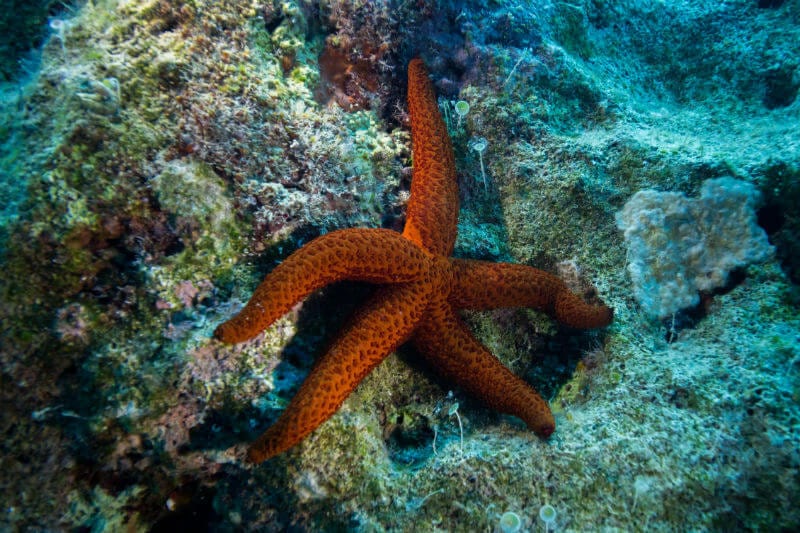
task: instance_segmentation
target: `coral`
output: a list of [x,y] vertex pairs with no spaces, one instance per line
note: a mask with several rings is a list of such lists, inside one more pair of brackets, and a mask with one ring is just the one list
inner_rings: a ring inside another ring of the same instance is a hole
[[628,268],[634,287],[634,294],[645,312],[653,318],[665,318],[681,310],[697,305],[700,291],[707,292],[725,285],[732,270],[769,258],[773,252],[763,229],[756,224],[756,210],[762,196],[752,184],[728,177],[704,181],[698,199],[689,199],[682,194],[649,190],[637,192],[617,215],[617,226],[623,230],[628,248]]
[[356,2],[334,1],[322,7],[324,22],[336,29],[326,37],[323,50],[319,59],[320,76],[323,82],[316,92],[318,100],[324,103],[334,101],[343,109],[350,111],[365,109],[380,109],[386,106],[393,85],[391,81],[394,74],[392,65],[395,61],[395,42],[397,38],[397,26],[393,6],[380,2]]
[[62,341],[69,343],[75,343],[79,345],[86,345],[89,337],[89,325],[87,319],[87,311],[81,304],[75,303],[71,303],[57,311],[56,319],[55,330]]

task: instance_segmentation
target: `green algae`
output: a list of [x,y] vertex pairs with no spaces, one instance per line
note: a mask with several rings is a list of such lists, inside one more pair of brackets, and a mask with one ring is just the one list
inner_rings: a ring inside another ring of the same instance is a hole
[[161,267],[155,269],[151,275],[157,279],[165,271],[169,272],[168,280],[159,284],[172,288],[176,279],[213,279],[232,267],[241,249],[240,239],[245,228],[236,217],[233,203],[226,191],[225,183],[205,164],[194,162],[185,163],[174,162],[165,166],[161,173],[151,179],[149,183],[161,208],[167,215],[193,227],[192,242],[184,242],[185,248],[177,254],[170,256]]

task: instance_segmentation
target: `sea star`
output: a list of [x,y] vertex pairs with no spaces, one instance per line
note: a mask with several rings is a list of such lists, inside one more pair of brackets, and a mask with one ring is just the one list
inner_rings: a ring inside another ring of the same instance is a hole
[[549,406],[533,388],[512,373],[473,336],[458,315],[458,309],[488,309],[506,307],[530,307],[543,310],[564,324],[578,328],[593,328],[608,325],[612,319],[612,310],[604,305],[589,305],[570,292],[562,280],[541,270],[523,265],[451,258],[456,236],[458,208],[458,194],[453,149],[425,66],[420,59],[413,59],[408,66],[408,97],[412,135],[413,176],[406,224],[402,234],[387,229],[345,229],[320,236],[289,256],[264,279],[240,314],[216,328],[214,336],[225,343],[239,343],[257,335],[310,293],[330,283],[347,279],[380,284],[377,290],[353,318],[315,365],[282,415],[249,447],[248,460],[259,463],[292,447],[332,416],[365,376],[400,345],[409,340],[437,372],[495,410],[519,417],[537,434],[547,439],[556,427]]

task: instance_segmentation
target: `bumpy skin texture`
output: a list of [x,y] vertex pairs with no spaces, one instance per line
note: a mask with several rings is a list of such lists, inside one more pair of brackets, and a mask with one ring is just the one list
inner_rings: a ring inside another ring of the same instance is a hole
[[388,230],[364,229],[342,230],[320,237],[294,253],[265,278],[241,313],[216,329],[215,338],[232,344],[252,338],[313,291],[329,283],[345,279],[380,283],[380,288],[355,316],[316,364],[289,405],[276,422],[249,447],[248,459],[257,464],[294,446],[334,414],[363,378],[402,343],[409,339],[437,372],[496,410],[519,417],[537,434],[546,438],[555,430],[555,422],[546,401],[530,386],[511,372],[474,338],[458,315],[458,309],[486,309],[517,306],[539,308],[565,324],[578,328],[603,327],[612,321],[612,311],[604,305],[592,306],[571,293],[559,278],[528,266],[450,258],[456,236],[458,197],[453,151],[425,66],[418,58],[409,63],[409,108],[411,112],[414,171],[406,225],[402,235]]
[[612,310],[605,305],[590,306],[570,291],[561,279],[549,273],[523,265],[463,259],[451,259],[450,263],[453,269],[455,284],[451,293],[450,303],[458,309],[485,310],[507,307],[530,307],[546,312],[559,322],[574,328],[587,329],[602,327],[609,324],[612,319]]
[[248,460],[258,463],[287,449],[301,440],[334,414],[363,378],[390,353],[406,340],[422,316],[432,288],[431,283],[418,282],[380,288],[357,313],[350,323],[316,364],[282,417],[253,443],[248,452]]
[[547,403],[533,388],[510,371],[471,334],[452,306],[443,298],[438,298],[429,308],[424,321],[416,328],[412,341],[414,345],[441,376],[455,383],[471,395],[479,398],[491,408],[497,411],[514,415],[522,419],[532,431],[543,437],[549,437],[555,429],[555,422]]
[[318,237],[289,257],[273,270],[258,287],[244,309],[235,317],[219,326],[215,332],[215,337],[226,343],[237,343],[253,338],[312,292],[327,285],[344,279],[377,283],[397,283],[421,280],[428,268],[429,255],[394,231],[382,229],[360,229],[356,230],[340,230]]
[[419,59],[413,59],[408,66],[408,98],[413,144],[413,170],[410,197],[407,208],[407,221],[402,235],[434,254],[448,256],[452,253],[455,241],[459,203],[454,155],[451,142],[439,110],[433,87],[423,62]]

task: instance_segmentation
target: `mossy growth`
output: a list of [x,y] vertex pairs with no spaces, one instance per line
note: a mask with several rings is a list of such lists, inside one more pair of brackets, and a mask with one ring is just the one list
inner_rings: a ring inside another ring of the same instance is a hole
[[173,161],[165,166],[159,174],[149,181],[161,209],[176,225],[186,227],[182,241],[183,249],[178,253],[167,257],[160,269],[169,268],[171,281],[170,286],[178,279],[204,278],[212,279],[220,275],[222,270],[230,269],[236,261],[241,248],[240,238],[245,231],[242,221],[236,217],[233,203],[226,191],[225,182],[207,165],[194,161]]
[[557,42],[563,46],[571,53],[577,55],[583,59],[588,59],[592,54],[592,43],[588,36],[589,22],[587,15],[583,9],[577,5],[564,2],[560,2],[555,5],[552,21],[555,31],[555,38]]
[[264,104],[272,106],[288,105],[288,99],[303,99],[309,103],[313,101],[313,92],[319,81],[318,58],[324,43],[323,36],[309,31],[308,21],[301,7],[296,2],[282,2],[265,15],[268,28],[259,19],[252,19],[249,33],[251,43],[256,59],[261,62],[267,73],[267,84],[263,93],[266,98]]
[[139,498],[146,489],[141,486],[133,486],[116,494],[97,486],[90,492],[86,493],[76,490],[71,491],[68,497],[68,505],[64,512],[62,519],[66,522],[91,531],[142,531],[146,529],[144,524],[139,521],[138,513],[129,514],[128,506]]
[[454,254],[456,256],[474,259],[495,260],[510,260],[510,252],[507,245],[508,240],[504,227],[499,223],[485,220],[475,213],[474,209],[462,209],[459,216],[458,230]]

